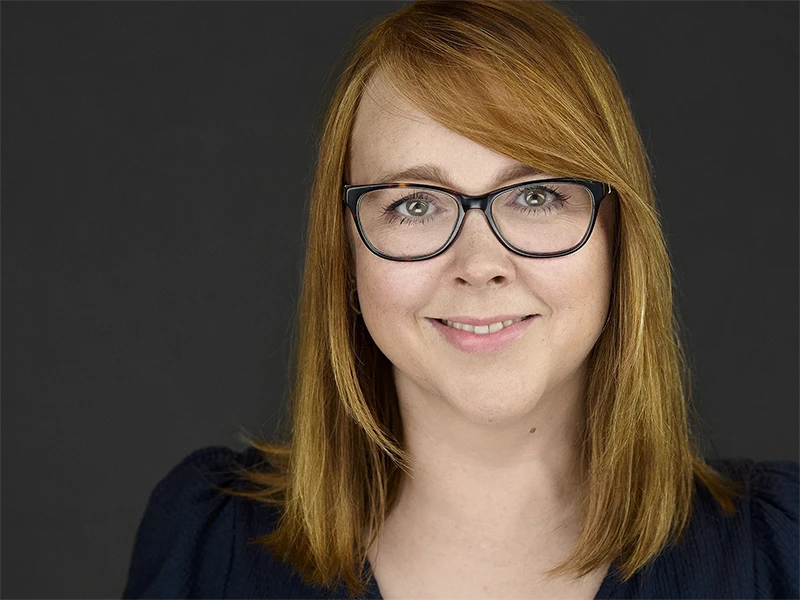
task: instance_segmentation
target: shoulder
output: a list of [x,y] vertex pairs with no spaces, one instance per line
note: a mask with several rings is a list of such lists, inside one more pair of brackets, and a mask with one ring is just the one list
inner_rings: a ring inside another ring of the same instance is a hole
[[184,523],[206,518],[209,510],[218,510],[229,505],[232,496],[218,493],[219,488],[237,489],[241,485],[238,474],[243,468],[250,468],[258,464],[260,459],[256,451],[251,448],[240,453],[222,446],[209,446],[191,452],[169,471],[157,484],[153,490],[148,501],[145,513],[146,519],[173,518],[179,515]]
[[646,568],[624,583],[617,577],[613,579],[613,585],[604,589],[605,593],[621,598],[651,597],[656,598],[800,598],[798,576],[798,463],[786,461],[770,461],[758,462],[748,459],[710,459],[706,462],[718,472],[741,485],[741,496],[734,499],[735,513],[725,513],[707,489],[697,479],[695,500],[690,521],[677,542],[665,550]]
[[[261,459],[256,450],[251,448],[239,453],[219,445],[194,450],[169,471],[157,484],[151,493],[137,531],[127,580],[123,594],[123,598],[182,597],[224,597],[229,593],[228,584],[236,557],[235,544],[244,527],[253,527],[253,516],[261,517],[258,529],[271,529],[275,514],[263,507],[250,506],[243,511],[241,499],[221,492],[219,488],[236,489],[239,485],[238,471],[258,464]],[[242,523],[246,515],[250,523]]]
[[[757,462],[750,459],[711,459],[707,463],[722,474],[743,485],[743,496],[737,502],[738,513],[735,517],[743,524],[747,524],[754,537],[754,543],[768,544],[772,543],[777,544],[776,551],[786,541],[798,541],[798,506],[800,486],[798,475],[800,467],[796,461],[778,460]],[[707,493],[700,492],[699,499],[701,509],[706,508],[710,500]]]
[[176,494],[190,495],[206,491],[211,487],[239,488],[241,483],[238,474],[243,469],[258,466],[267,469],[272,469],[253,447],[240,452],[221,446],[209,446],[192,451],[167,473],[156,486],[152,495],[157,500],[161,495],[170,496]]
[[800,584],[798,580],[800,573],[800,554],[798,550],[800,526],[799,516],[800,486],[798,477],[800,466],[796,461],[770,461],[756,462],[744,459],[719,460],[715,465],[720,472],[728,473],[746,486],[745,496],[741,502],[741,517],[746,523],[751,539],[754,582],[754,597],[800,597]]
[[186,456],[161,479],[153,490],[149,503],[157,505],[171,504],[170,500],[174,500],[178,495],[186,498],[201,499],[203,493],[213,486],[237,486],[237,473],[241,468],[251,467],[257,463],[259,459],[253,448],[242,452],[237,452],[223,446],[210,446],[195,450]]

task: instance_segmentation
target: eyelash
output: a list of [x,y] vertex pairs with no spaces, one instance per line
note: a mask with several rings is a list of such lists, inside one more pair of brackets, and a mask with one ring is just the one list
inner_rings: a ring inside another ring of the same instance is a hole
[[[402,204],[412,200],[423,200],[426,198],[420,194],[415,192],[396,201],[382,210],[387,219],[389,223],[393,223],[399,219],[401,224],[417,225],[426,223],[429,219],[424,218],[421,220],[411,219],[395,212],[395,209]],[[550,187],[545,185],[539,185],[532,188],[520,188],[520,195],[529,189],[543,190],[551,194],[555,199],[552,203],[544,207],[532,207],[518,206],[517,210],[527,213],[538,211],[544,211],[549,212],[553,210],[557,210],[561,205],[569,199]],[[432,218],[433,214],[428,217]]]
[[552,203],[544,207],[531,207],[519,206],[519,210],[522,210],[523,212],[542,211],[550,212],[559,208],[570,199],[548,186],[544,185],[540,185],[533,188],[523,188],[519,191],[523,193],[529,189],[543,190],[551,194],[555,198]]
[[415,192],[396,201],[387,207],[383,209],[383,214],[389,218],[388,222],[393,223],[399,219],[401,224],[411,224],[409,225],[423,224],[433,217],[433,215],[429,215],[421,220],[411,219],[395,212],[395,209],[402,204],[411,200],[424,200],[425,198],[420,194]]

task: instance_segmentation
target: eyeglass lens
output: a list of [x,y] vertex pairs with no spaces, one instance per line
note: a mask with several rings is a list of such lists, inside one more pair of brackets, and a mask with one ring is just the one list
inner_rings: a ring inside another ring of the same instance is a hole
[[[577,183],[549,182],[540,184],[529,184],[507,190],[493,201],[490,211],[498,230],[508,244],[526,253],[556,253],[572,249],[580,243],[590,227],[593,212],[592,195],[589,189]],[[416,258],[435,253],[445,245],[456,227],[459,214],[459,201],[448,193],[410,186],[370,191],[361,197],[358,208],[363,234],[377,250],[384,254],[397,258]]]

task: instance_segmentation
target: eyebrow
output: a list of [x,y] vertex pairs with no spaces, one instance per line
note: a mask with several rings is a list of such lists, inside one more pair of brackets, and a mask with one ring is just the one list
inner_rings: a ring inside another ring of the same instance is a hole
[[[448,173],[434,164],[422,164],[398,171],[384,173],[377,179],[375,183],[386,183],[395,182],[414,183],[431,182],[454,190],[458,188]],[[498,173],[490,185],[490,188],[498,188],[510,180],[526,177],[536,177],[542,175],[541,171],[524,164],[510,165]]]

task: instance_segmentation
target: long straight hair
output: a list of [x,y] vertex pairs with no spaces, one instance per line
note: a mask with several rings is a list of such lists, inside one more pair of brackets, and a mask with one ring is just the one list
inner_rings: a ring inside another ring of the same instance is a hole
[[344,582],[353,595],[365,593],[367,551],[397,499],[400,479],[410,469],[389,361],[377,347],[347,299],[354,290],[353,256],[349,244],[341,195],[354,116],[367,83],[378,70],[395,91],[445,127],[485,147],[556,176],[577,177],[607,182],[615,189],[618,214],[609,320],[591,353],[581,446],[586,466],[581,533],[570,554],[547,574],[583,576],[613,558],[624,581],[680,537],[691,515],[696,479],[706,486],[726,513],[735,511],[732,499],[742,490],[704,462],[690,424],[689,378],[673,307],[671,269],[651,181],[650,166],[637,128],[612,66],[579,28],[549,3],[483,0],[452,2],[421,0],[397,11],[374,26],[352,52],[340,76],[324,120],[311,201],[289,414],[292,425],[286,443],[272,443],[248,437],[270,466],[241,472],[251,489],[227,492],[276,507],[281,515],[275,530],[255,540],[274,556],[290,564],[311,584],[329,588]]

